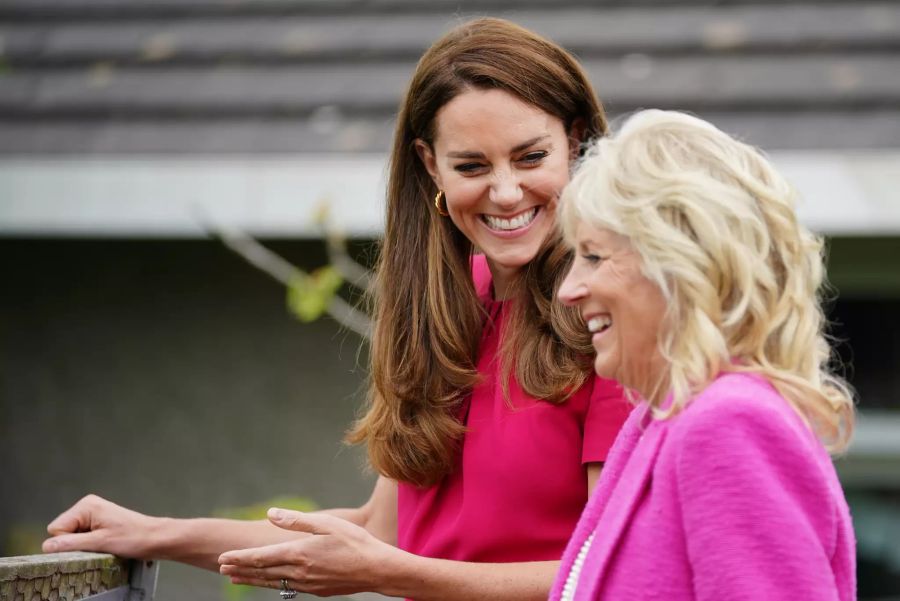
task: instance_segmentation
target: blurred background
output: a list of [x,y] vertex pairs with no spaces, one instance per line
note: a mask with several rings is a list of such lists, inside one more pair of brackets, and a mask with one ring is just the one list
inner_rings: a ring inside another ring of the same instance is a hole
[[[854,446],[836,462],[853,510],[859,540],[859,599],[900,599],[900,101],[900,3],[859,0],[626,0],[538,2],[531,0],[0,0],[0,489],[0,556],[33,550],[47,521],[89,491],[149,513],[188,516],[212,513],[247,515],[279,494],[323,507],[360,504],[374,481],[360,452],[339,442],[363,398],[366,356],[361,337],[327,316],[317,320],[317,304],[337,283],[311,294],[312,311],[288,307],[286,287],[230,250],[220,237],[244,231],[301,269],[311,271],[332,263],[323,234],[321,203],[329,206],[329,231],[346,235],[351,257],[370,264],[381,227],[385,160],[397,104],[421,51],[450,27],[474,15],[505,16],[556,40],[580,57],[613,118],[648,106],[692,111],[767,151],[803,194],[803,221],[829,238],[830,276],[837,292],[828,309],[835,341],[859,396],[860,424]],[[273,594],[231,590],[214,574],[166,563],[161,572],[157,599],[270,599]],[[338,293],[352,302],[356,288],[344,283]]]

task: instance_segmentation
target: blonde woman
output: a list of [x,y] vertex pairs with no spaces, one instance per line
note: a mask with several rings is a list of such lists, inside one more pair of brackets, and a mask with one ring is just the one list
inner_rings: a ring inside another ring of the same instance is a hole
[[794,191],[759,152],[696,118],[674,112],[644,111],[630,118],[616,135],[598,141],[563,194],[560,222],[577,257],[558,294],[566,304],[578,307],[592,335],[597,375],[618,380],[642,399],[615,442],[599,485],[585,510],[565,554],[551,599],[784,600],[849,600],[855,598],[854,538],[849,511],[827,452],[845,449],[853,426],[853,406],[847,386],[826,368],[830,355],[818,293],[824,277],[821,241],[797,222]]

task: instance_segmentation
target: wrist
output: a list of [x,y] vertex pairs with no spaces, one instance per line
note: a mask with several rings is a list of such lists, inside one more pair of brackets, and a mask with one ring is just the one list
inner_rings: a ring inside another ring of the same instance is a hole
[[184,521],[166,517],[145,516],[147,521],[144,530],[146,535],[145,544],[144,558],[149,559],[170,560],[177,559],[178,540],[186,537],[183,531]]
[[407,598],[414,597],[421,588],[425,571],[420,564],[423,558],[389,545],[385,546],[390,550],[386,558],[374,568],[374,590],[384,596]]

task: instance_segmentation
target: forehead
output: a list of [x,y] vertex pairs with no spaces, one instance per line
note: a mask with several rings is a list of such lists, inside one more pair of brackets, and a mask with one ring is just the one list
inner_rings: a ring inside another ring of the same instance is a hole
[[565,135],[562,120],[528,103],[507,92],[497,89],[484,90],[478,89],[469,89],[454,98],[440,109],[435,118],[435,146],[480,146],[489,143],[511,142],[515,145],[525,139],[546,135]]
[[630,246],[628,238],[608,228],[601,226],[596,226],[581,220],[576,226],[575,231],[575,245],[584,246],[599,247],[611,250]]

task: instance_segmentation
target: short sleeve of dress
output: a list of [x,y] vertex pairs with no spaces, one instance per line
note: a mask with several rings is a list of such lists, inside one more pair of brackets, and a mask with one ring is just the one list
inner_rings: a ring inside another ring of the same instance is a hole
[[632,404],[628,401],[621,386],[615,381],[594,376],[593,387],[585,417],[582,453],[582,463],[604,462],[617,435],[633,408]]

